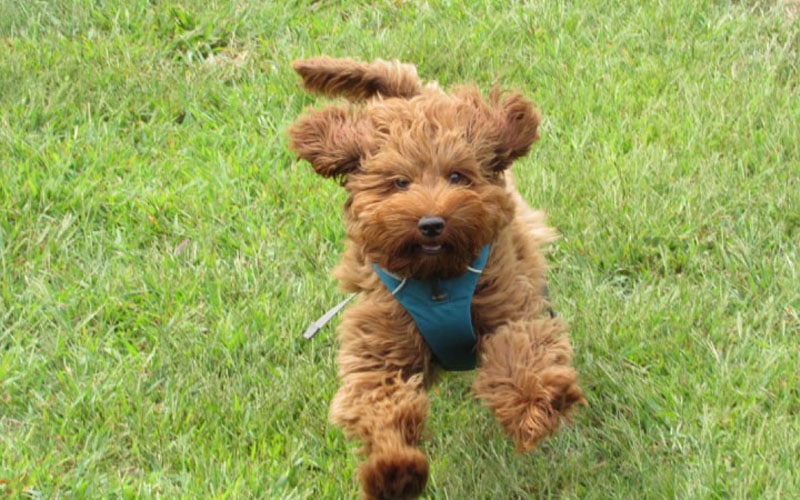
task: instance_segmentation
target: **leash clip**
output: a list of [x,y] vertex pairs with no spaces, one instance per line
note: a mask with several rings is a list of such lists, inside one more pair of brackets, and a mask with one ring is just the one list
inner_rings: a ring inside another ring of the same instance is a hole
[[432,292],[431,299],[435,302],[441,302],[447,300],[449,296],[448,292],[440,287],[439,278],[432,280]]

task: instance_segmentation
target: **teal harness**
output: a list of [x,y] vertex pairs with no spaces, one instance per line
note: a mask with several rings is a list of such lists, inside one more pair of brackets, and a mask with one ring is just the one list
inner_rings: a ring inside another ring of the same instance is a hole
[[422,281],[398,278],[373,263],[373,268],[386,287],[412,317],[424,339],[443,368],[453,371],[462,371],[474,369],[477,365],[476,340],[471,317],[471,303],[478,280],[487,262],[491,246],[486,244],[475,262],[461,276],[446,280]]

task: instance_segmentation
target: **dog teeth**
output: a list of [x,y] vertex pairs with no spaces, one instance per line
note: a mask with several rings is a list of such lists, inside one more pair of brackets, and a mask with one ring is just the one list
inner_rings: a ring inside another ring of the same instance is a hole
[[442,245],[441,244],[435,245],[428,245],[422,244],[421,247],[424,252],[429,253],[435,253],[441,251],[442,247]]

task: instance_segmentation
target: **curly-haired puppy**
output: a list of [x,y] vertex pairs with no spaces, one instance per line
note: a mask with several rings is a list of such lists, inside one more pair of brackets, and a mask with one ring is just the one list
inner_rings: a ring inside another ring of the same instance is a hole
[[571,362],[572,354],[564,323],[551,312],[546,291],[546,266],[540,248],[555,237],[541,213],[532,211],[516,191],[509,170],[515,159],[527,154],[536,139],[540,116],[526,97],[494,89],[486,98],[475,87],[463,86],[445,94],[436,84],[422,85],[412,65],[379,61],[367,65],[351,60],[321,57],[293,62],[308,91],[347,98],[347,103],[307,112],[290,129],[291,148],[323,177],[339,179],[349,196],[343,209],[348,241],[335,274],[345,290],[357,293],[357,302],[347,309],[339,327],[339,389],[330,407],[330,420],[364,443],[365,462],[360,467],[360,480],[367,498],[411,498],[423,492],[428,476],[428,464],[420,445],[429,402],[425,391],[440,370],[477,370],[472,388],[521,450],[531,450],[539,440],[555,431],[576,404],[586,404]]

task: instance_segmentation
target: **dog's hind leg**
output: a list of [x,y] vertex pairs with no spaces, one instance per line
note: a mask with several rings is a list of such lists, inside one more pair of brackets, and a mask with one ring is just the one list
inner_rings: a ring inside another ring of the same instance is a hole
[[499,328],[496,332],[483,340],[481,347],[481,361],[473,386],[476,395],[492,410],[501,426],[514,440],[519,450],[526,451],[533,449],[540,440],[556,431],[563,419],[568,418],[571,410],[575,404],[585,405],[586,401],[577,383],[577,372],[570,366],[572,351],[565,333],[566,327],[559,318],[512,322]]
[[292,62],[292,67],[303,79],[304,86],[307,91],[330,96],[342,96],[352,100],[368,99],[376,96],[409,98],[421,93],[421,83],[413,65],[379,60],[369,64],[359,62],[351,59],[323,57],[311,58]]

